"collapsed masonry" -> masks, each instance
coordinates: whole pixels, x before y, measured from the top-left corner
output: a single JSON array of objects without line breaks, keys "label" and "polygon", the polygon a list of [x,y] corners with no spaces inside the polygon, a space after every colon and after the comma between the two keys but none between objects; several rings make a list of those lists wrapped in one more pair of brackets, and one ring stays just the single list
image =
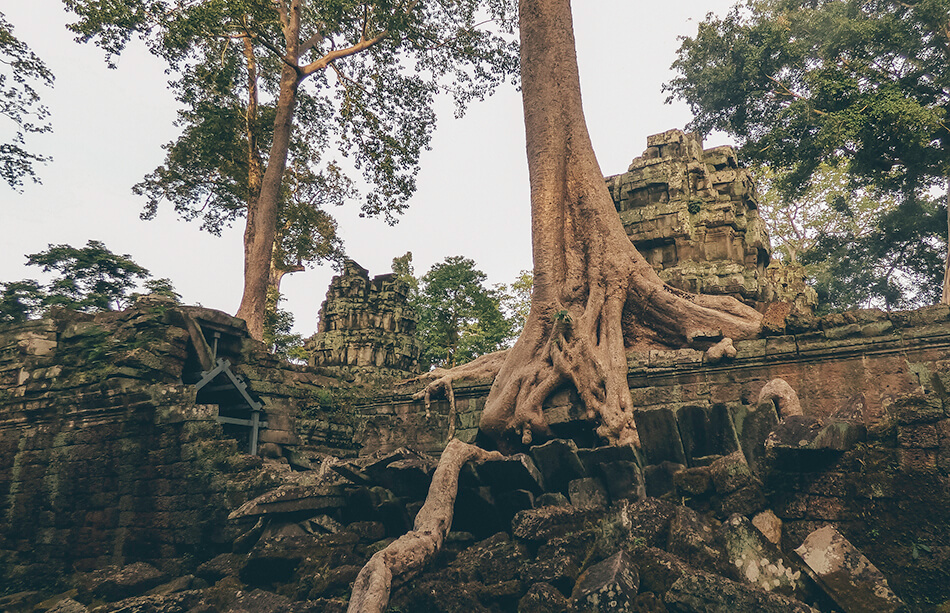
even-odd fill
[{"label": "collapsed masonry", "polygon": [[341,275],[333,277],[325,300],[320,309],[318,332],[305,343],[310,365],[350,381],[369,382],[384,378],[404,378],[422,372],[420,363],[421,343],[414,336],[419,317],[408,303],[409,285],[391,273],[376,276],[370,280],[368,271],[352,260],[347,259]]},{"label": "collapsed masonry", "polygon": [[790,268],[771,261],[771,248],[765,223],[759,215],[754,182],[746,169],[740,168],[733,147],[722,146],[704,150],[699,135],[672,130],[648,137],[645,153],[633,160],[627,172],[606,178],[607,184],[628,235],[638,250],[656,268],[662,280],[675,287],[695,293],[731,295],[752,305],[786,301],[806,310],[813,308],[818,298],[805,284],[801,268]]}]

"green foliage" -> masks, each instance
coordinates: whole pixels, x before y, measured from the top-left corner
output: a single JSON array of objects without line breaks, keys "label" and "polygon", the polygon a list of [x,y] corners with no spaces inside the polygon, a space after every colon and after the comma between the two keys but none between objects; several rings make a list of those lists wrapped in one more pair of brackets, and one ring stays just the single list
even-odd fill
[{"label": "green foliage", "polygon": [[948,58],[950,0],[924,0],[912,3],[854,0],[754,0],[737,4],[723,19],[709,14],[694,37],[684,39],[673,68],[680,74],[664,87],[675,97],[685,100],[696,115],[690,127],[705,133],[720,129],[739,139],[744,159],[781,169],[779,188],[790,197],[802,192],[822,162],[848,161],[854,183],[908,196],[919,195],[945,178],[950,167],[950,133],[944,123],[950,99],[950,64]]},{"label": "green foliage", "polygon": [[[452,96],[460,113],[470,101],[482,98],[507,77],[517,73],[517,48],[513,38],[514,3],[510,0],[463,0],[451,3],[350,2],[346,0],[300,1],[301,31],[292,41],[283,14],[291,3],[286,0],[211,0],[183,3],[166,0],[107,1],[95,0],[63,0],[79,19],[71,28],[82,42],[93,41],[106,51],[109,63],[135,36],[145,41],[152,53],[166,61],[173,78],[171,85],[181,105],[178,121],[183,133],[166,147],[166,161],[133,189],[148,199],[142,217],[154,218],[162,201],[168,200],[182,218],[200,220],[204,229],[215,233],[244,215],[259,196],[261,173],[269,164],[286,161],[278,205],[275,267],[286,272],[308,263],[340,258],[342,245],[328,209],[357,197],[357,178],[346,175],[336,155],[349,158],[348,166],[363,174],[362,215],[382,215],[392,223],[414,190],[420,152],[428,148],[435,124],[434,99],[441,91]],[[293,129],[286,151],[274,142],[276,109],[289,96],[293,110]],[[280,77],[289,64],[296,65],[297,83],[292,93],[280,92]],[[300,60],[287,61],[287,44],[296,45]]]},{"label": "green foliage", "polygon": [[306,362],[307,356],[303,349],[304,341],[301,335],[291,332],[294,321],[293,314],[281,308],[279,303],[284,299],[275,288],[271,288],[268,292],[264,323],[264,343],[269,346],[270,351],[284,359],[295,362]]},{"label": "green foliage", "polygon": [[129,255],[119,255],[112,252],[100,241],[89,240],[84,248],[76,248],[69,245],[49,245],[47,250],[26,256],[28,265],[40,266],[45,273],[54,273],[52,280],[45,287],[34,280],[28,280],[0,283],[0,322],[20,322],[40,316],[50,306],[60,306],[84,312],[95,312],[126,308],[140,293],[131,291],[141,282],[146,292],[172,297],[176,302],[181,298],[168,278],[152,279],[148,270],[134,262]]},{"label": "green foliage", "polygon": [[51,128],[48,109],[40,103],[40,95],[35,86],[52,86],[55,77],[40,58],[33,53],[27,45],[14,36],[13,27],[0,11],[0,114],[8,123],[0,125],[4,134],[12,134],[7,142],[0,141],[0,177],[12,188],[17,190],[22,187],[24,178],[36,183],[40,182],[35,173],[35,165],[47,162],[48,157],[33,153],[26,149],[26,135],[49,132]]},{"label": "green foliage", "polygon": [[410,251],[401,256],[394,257],[392,261],[392,271],[396,276],[396,278],[404,282],[408,285],[411,296],[416,296],[419,289],[419,281],[414,275],[414,269],[412,263],[412,252]]},{"label": "green foliage", "polygon": [[946,209],[933,201],[933,189],[945,184],[950,173],[950,129],[945,125],[950,97],[950,0],[923,0],[911,3],[855,0],[752,0],[737,4],[723,19],[709,14],[694,37],[684,38],[674,68],[679,75],[664,87],[691,106],[695,116],[689,127],[704,133],[720,129],[738,139],[743,160],[773,169],[768,182],[781,213],[799,214],[813,232],[785,245],[801,252],[790,256],[808,264],[819,265],[816,287],[827,308],[846,308],[858,306],[911,307],[938,300],[946,249],[947,223],[938,219]]},{"label": "green foliage", "polygon": [[20,281],[0,283],[0,323],[21,323],[39,316],[43,310],[46,296],[44,290],[37,281],[28,279]]},{"label": "green foliage", "polygon": [[99,241],[89,240],[81,250],[68,245],[50,245],[46,251],[27,255],[28,265],[40,266],[44,272],[59,273],[48,286],[45,304],[57,305],[81,311],[90,312],[111,310],[113,306],[118,310],[126,306],[128,291],[135,287],[137,280],[148,279],[150,272],[131,260],[130,256],[114,254]]},{"label": "green foliage", "polygon": [[503,296],[501,291],[485,287],[486,275],[475,268],[475,261],[459,256],[450,256],[441,263],[436,264],[422,277],[416,305],[420,315],[418,334],[423,343],[423,360],[435,366],[452,367],[472,360],[476,357],[507,347],[513,338],[513,323],[503,313],[501,307]]},{"label": "green foliage", "polygon": [[522,270],[511,284],[497,286],[496,288],[501,294],[502,307],[512,325],[511,337],[517,338],[524,326],[530,312],[533,283],[533,271]]},{"label": "green foliage", "polygon": [[846,168],[823,164],[818,167],[808,188],[796,198],[790,200],[775,186],[782,181],[767,166],[753,169],[759,191],[759,210],[769,227],[774,249],[784,261],[804,264],[811,283],[819,293],[821,310],[842,310],[867,307],[912,308],[937,301],[943,273],[945,209],[930,198],[901,201],[891,195],[853,188]]}]

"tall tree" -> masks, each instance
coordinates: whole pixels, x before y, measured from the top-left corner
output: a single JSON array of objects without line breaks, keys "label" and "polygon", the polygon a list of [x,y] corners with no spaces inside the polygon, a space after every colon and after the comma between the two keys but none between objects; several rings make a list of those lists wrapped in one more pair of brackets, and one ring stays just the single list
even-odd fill
[{"label": "tall tree", "polygon": [[[723,19],[710,14],[693,37],[685,38],[673,67],[679,74],[666,86],[673,97],[687,101],[696,115],[691,127],[702,132],[721,129],[738,139],[744,159],[773,167],[782,178],[779,186],[789,199],[803,194],[822,164],[847,167],[854,189],[865,187],[897,197],[900,216],[912,220],[933,187],[945,186],[950,199],[950,130],[946,122],[950,104],[950,0],[755,0],[739,3]],[[944,275],[943,301],[950,301],[950,276]]]},{"label": "tall tree", "polygon": [[[595,158],[583,114],[569,0],[520,0],[522,89],[531,193],[534,278],[530,315],[519,339],[500,364],[482,415],[480,428],[501,450],[512,451],[550,434],[541,409],[542,402],[561,385],[574,385],[588,412],[600,419],[599,433],[610,442],[635,440],[625,348],[690,343],[701,346],[713,336],[744,337],[758,333],[761,315],[731,298],[691,295],[666,286],[628,240]],[[355,581],[348,611],[366,613],[385,610],[393,582],[410,576],[438,551],[450,526],[459,470],[466,461],[492,458],[482,449],[453,440],[442,454],[425,504],[416,518],[415,529],[372,557]],[[469,372],[479,367],[476,361],[455,370]],[[441,379],[441,384],[451,384],[451,371]]]},{"label": "tall tree", "polygon": [[79,248],[64,244],[48,246],[46,250],[27,256],[27,265],[40,267],[43,272],[53,274],[52,280],[45,286],[31,279],[0,284],[0,322],[21,322],[40,315],[50,306],[59,306],[86,312],[95,312],[126,308],[140,294],[134,291],[141,286],[145,292],[167,296],[177,301],[180,297],[167,278],[153,278],[148,270],[134,262],[128,254],[115,254],[99,241],[89,240],[85,247]]},{"label": "tall tree", "polygon": [[0,142],[0,176],[13,190],[21,189],[25,178],[35,183],[40,182],[35,170],[35,165],[47,162],[49,158],[26,149],[26,135],[51,131],[48,108],[41,104],[37,86],[52,86],[55,77],[42,60],[30,50],[29,46],[14,36],[13,27],[0,11],[0,116],[5,119],[4,134],[12,134],[7,142]]},{"label": "tall tree", "polygon": [[902,207],[893,196],[853,188],[845,167],[822,164],[817,169],[809,185],[800,195],[790,199],[775,185],[781,181],[769,167],[753,167],[758,189],[760,213],[769,226],[775,252],[789,262],[805,265],[805,271],[819,295],[819,308],[823,310],[845,310],[859,308],[882,307],[889,309],[917,307],[939,301],[944,257],[942,237],[946,210],[931,198],[918,198],[913,216],[906,215],[913,205],[906,203]]},{"label": "tall tree", "polygon": [[368,186],[362,214],[386,216],[389,220],[404,207],[415,186],[420,151],[428,147],[435,120],[433,102],[438,91],[449,91],[461,111],[472,100],[483,97],[516,68],[515,45],[505,33],[510,30],[511,0],[461,0],[457,2],[310,0],[207,0],[184,3],[167,0],[63,0],[80,18],[72,27],[84,41],[94,40],[110,55],[121,52],[133,35],[143,38],[155,54],[166,60],[177,79],[172,84],[183,107],[180,117],[183,135],[168,147],[166,163],[136,188],[149,198],[145,216],[152,215],[161,198],[168,198],[185,217],[201,217],[211,230],[244,215],[244,293],[237,315],[247,320],[252,336],[262,338],[268,281],[273,266],[281,274],[300,263],[274,261],[274,249],[293,203],[299,203],[299,188],[321,193],[322,204],[342,202],[353,183],[340,175],[334,155],[349,156]]},{"label": "tall tree", "polygon": [[436,264],[422,277],[415,306],[420,318],[417,333],[423,344],[422,358],[431,365],[451,368],[470,361],[477,357],[506,347],[512,338],[512,323],[501,311],[502,295],[500,291],[484,286],[488,276],[476,268],[473,260],[459,256],[452,256]]}]

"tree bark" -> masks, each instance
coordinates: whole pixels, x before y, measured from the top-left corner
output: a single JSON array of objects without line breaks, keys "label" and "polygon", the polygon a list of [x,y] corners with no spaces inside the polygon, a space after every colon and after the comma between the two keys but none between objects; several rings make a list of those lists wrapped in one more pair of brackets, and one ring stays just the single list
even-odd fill
[{"label": "tree bark", "polygon": [[287,52],[281,75],[272,142],[258,198],[249,202],[244,239],[244,290],[240,306],[236,315],[246,321],[251,338],[263,340],[264,319],[269,275],[276,233],[278,202],[285,169],[293,126],[295,102],[301,78],[297,68],[300,22],[300,0],[292,0],[287,13],[287,19],[283,27]]},{"label": "tree bark", "polygon": [[945,274],[943,282],[943,287],[942,291],[941,304],[950,304],[950,175],[947,176],[947,190],[945,200],[947,207],[948,236],[947,245],[948,249],[947,258],[945,264]]}]

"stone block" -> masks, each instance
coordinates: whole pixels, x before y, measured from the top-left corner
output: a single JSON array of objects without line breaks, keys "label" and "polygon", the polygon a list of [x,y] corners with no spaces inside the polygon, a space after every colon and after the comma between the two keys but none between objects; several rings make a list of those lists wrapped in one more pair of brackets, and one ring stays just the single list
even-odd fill
[{"label": "stone block", "polygon": [[759,484],[755,483],[748,486],[717,498],[715,501],[715,507],[720,517],[728,517],[734,514],[745,515],[751,515],[763,510],[767,507],[767,501]]},{"label": "stone block", "polygon": [[606,560],[587,569],[578,580],[572,593],[571,599],[576,610],[602,613],[617,613],[629,611],[638,593],[639,587],[639,574],[626,552],[620,551]]},{"label": "stone block", "polygon": [[765,591],[754,586],[732,581],[720,576],[700,571],[694,571],[680,577],[671,587],[664,599],[668,609],[679,613],[733,613],[739,611],[754,611],[758,613],[817,613],[816,610],[801,602],[785,596]]},{"label": "stone block", "polygon": [[535,583],[521,599],[518,603],[518,613],[567,613],[570,609],[571,605],[569,600],[556,588],[548,583],[540,582],[542,583]]},{"label": "stone block", "polygon": [[881,572],[857,549],[830,524],[809,534],[802,546],[795,550],[805,564],[809,573],[833,600],[847,613],[888,613],[904,609],[905,605],[891,590]]},{"label": "stone block", "polygon": [[939,444],[939,436],[936,422],[928,424],[911,424],[898,427],[898,444],[904,448],[920,448],[924,449],[937,448]]},{"label": "stone block", "polygon": [[584,448],[578,449],[577,453],[586,470],[589,475],[593,475],[597,474],[598,467],[604,464],[618,461],[633,462],[642,466],[642,462],[639,449],[633,444],[625,445],[610,445],[593,448]]},{"label": "stone block", "polygon": [[899,425],[934,423],[944,418],[944,410],[940,399],[934,394],[923,395],[918,393],[901,395],[887,408],[889,413],[894,415]]},{"label": "stone block", "polygon": [[712,481],[708,467],[695,467],[691,468],[687,468],[676,473],[673,478],[673,482],[677,492],[690,496],[696,496],[708,493],[713,489]]},{"label": "stone block", "polygon": [[938,455],[936,449],[898,449],[898,456],[901,470],[907,473],[918,474],[928,474],[936,472]]},{"label": "stone block", "polygon": [[670,525],[667,549],[670,553],[678,556],[693,566],[700,568],[715,568],[719,566],[722,556],[717,546],[715,533],[711,525],[695,511],[687,507],[677,505]]},{"label": "stone block", "polygon": [[736,452],[712,462],[708,468],[709,473],[715,490],[718,494],[725,495],[750,485],[755,479],[749,466],[741,452]]},{"label": "stone block", "polygon": [[142,594],[168,580],[168,576],[156,568],[144,562],[138,562],[120,567],[111,567],[86,575],[78,584],[79,591],[77,597],[80,602],[88,603],[94,600],[102,600],[108,602],[112,602]]},{"label": "stone block", "polygon": [[568,488],[570,501],[573,506],[582,509],[599,509],[606,508],[609,503],[609,499],[607,491],[604,485],[597,479],[588,477],[570,481]]},{"label": "stone block", "polygon": [[640,440],[645,464],[659,464],[663,462],[671,462],[683,465],[687,464],[686,457],[674,412],[666,407],[644,410],[634,410],[634,418]]},{"label": "stone block", "polygon": [[539,556],[539,560],[526,564],[520,571],[521,580],[528,585],[540,583],[546,583],[553,586],[562,593],[570,594],[581,571],[572,556],[563,556],[552,558],[543,558]]},{"label": "stone block", "polygon": [[782,537],[782,522],[770,508],[754,516],[752,520],[752,525],[770,542],[780,547]]},{"label": "stone block", "polygon": [[662,462],[661,464],[655,465],[649,465],[644,468],[644,478],[646,495],[655,498],[674,491],[674,475],[680,471],[685,469],[686,465],[670,462]]},{"label": "stone block", "polygon": [[546,491],[568,493],[568,485],[572,480],[586,477],[587,473],[577,454],[577,446],[572,440],[562,439],[554,439],[541,445],[531,447],[530,452],[533,459],[542,476]]},{"label": "stone block", "polygon": [[477,472],[481,482],[493,488],[497,491],[526,490],[536,495],[540,495],[544,490],[542,475],[529,456],[521,453],[500,459],[487,461],[477,467]]},{"label": "stone block", "polygon": [[779,593],[791,596],[804,594],[804,586],[801,581],[801,574],[792,562],[786,558],[774,543],[768,539],[744,516],[734,515],[721,525],[718,531],[719,540],[723,545],[727,561],[738,570],[738,576],[745,581],[766,591]]},{"label": "stone block", "polygon": [[630,527],[630,542],[634,545],[640,547],[665,547],[668,543],[670,525],[675,513],[676,506],[669,502],[654,498],[647,498],[624,506],[623,512],[628,519]]},{"label": "stone block", "polygon": [[604,483],[611,500],[616,501],[624,499],[638,499],[646,496],[645,479],[639,463],[619,460],[599,465],[597,473]]},{"label": "stone block", "polygon": [[590,522],[601,515],[597,511],[586,509],[581,509],[571,506],[545,506],[518,512],[512,522],[512,533],[519,539],[538,542],[545,541],[580,530]]}]

